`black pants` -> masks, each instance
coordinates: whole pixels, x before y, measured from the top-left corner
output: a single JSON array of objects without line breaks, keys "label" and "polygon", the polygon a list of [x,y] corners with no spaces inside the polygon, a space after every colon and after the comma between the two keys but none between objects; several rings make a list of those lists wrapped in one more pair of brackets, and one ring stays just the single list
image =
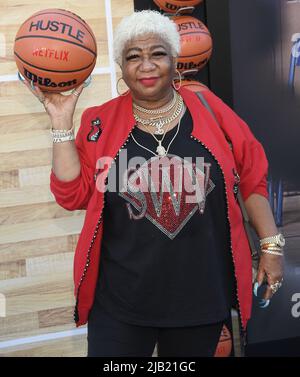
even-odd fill
[{"label": "black pants", "polygon": [[157,351],[159,357],[206,357],[214,355],[220,336],[223,325],[223,322],[208,325],[185,327],[151,327],[135,325],[122,322],[115,319],[100,306],[96,299],[89,316],[88,325],[88,357],[116,357],[120,356],[135,357],[152,357],[156,342],[158,343]]}]

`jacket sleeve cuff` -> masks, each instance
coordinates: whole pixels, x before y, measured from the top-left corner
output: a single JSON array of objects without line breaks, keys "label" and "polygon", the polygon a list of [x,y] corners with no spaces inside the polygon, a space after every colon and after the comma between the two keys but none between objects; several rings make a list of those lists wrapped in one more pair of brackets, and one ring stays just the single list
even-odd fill
[{"label": "jacket sleeve cuff", "polygon": [[254,188],[252,189],[247,188],[243,187],[240,187],[241,193],[244,201],[246,201],[248,197],[252,194],[258,194],[265,197],[267,199],[269,199],[269,195],[267,187],[267,182],[265,181],[263,181]]},{"label": "jacket sleeve cuff", "polygon": [[58,179],[54,173],[52,169],[51,168],[50,178],[51,192],[53,188],[54,190],[55,191],[60,189],[71,189],[74,187],[78,187],[81,177],[81,174],[80,174],[75,178],[73,180],[67,181],[63,181]]}]

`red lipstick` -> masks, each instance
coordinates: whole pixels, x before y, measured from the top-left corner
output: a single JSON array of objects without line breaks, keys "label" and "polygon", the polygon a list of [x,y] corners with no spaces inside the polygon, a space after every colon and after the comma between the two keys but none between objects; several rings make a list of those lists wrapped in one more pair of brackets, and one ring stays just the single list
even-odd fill
[{"label": "red lipstick", "polygon": [[149,87],[154,86],[158,79],[158,77],[150,77],[148,78],[143,78],[138,80],[142,83],[142,85]]}]

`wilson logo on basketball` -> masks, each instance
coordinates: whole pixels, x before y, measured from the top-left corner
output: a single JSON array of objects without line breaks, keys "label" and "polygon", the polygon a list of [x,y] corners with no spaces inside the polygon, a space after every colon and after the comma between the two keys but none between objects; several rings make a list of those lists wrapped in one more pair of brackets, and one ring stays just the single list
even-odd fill
[{"label": "wilson logo on basketball", "polygon": [[38,56],[43,57],[50,59],[54,59],[62,61],[69,61],[69,55],[70,51],[61,51],[53,49],[43,48],[38,48],[34,50],[33,51],[32,55],[34,56]]},{"label": "wilson logo on basketball", "polygon": [[176,11],[181,7],[174,5],[167,2],[165,4],[165,8],[167,8],[167,10]]},{"label": "wilson logo on basketball", "polygon": [[204,60],[199,62],[196,64],[192,62],[185,62],[187,63],[182,62],[178,62],[177,65],[177,69],[180,70],[184,70],[199,69],[201,68],[207,63],[208,59],[204,59]]},{"label": "wilson logo on basketball", "polygon": [[29,27],[29,32],[36,31],[40,30],[45,31],[49,30],[60,34],[64,34],[70,36],[70,37],[75,39],[81,43],[84,43],[83,39],[85,35],[85,34],[82,30],[78,29],[76,30],[73,26],[63,22],[56,21],[52,21],[48,20],[47,22],[44,20],[39,20],[36,22],[32,21]]},{"label": "wilson logo on basketball", "polygon": [[57,83],[54,82],[49,78],[40,77],[27,70],[28,69],[24,68],[24,77],[28,78],[31,82],[31,79],[34,83],[38,83],[39,86],[50,87],[54,88],[59,87],[69,87],[73,86],[77,84],[77,80],[75,79],[68,81],[64,81]]}]

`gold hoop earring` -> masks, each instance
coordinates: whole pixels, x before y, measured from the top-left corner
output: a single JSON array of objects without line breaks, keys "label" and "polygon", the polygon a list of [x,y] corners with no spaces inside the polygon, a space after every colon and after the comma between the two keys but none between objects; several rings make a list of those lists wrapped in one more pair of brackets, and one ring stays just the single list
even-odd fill
[{"label": "gold hoop earring", "polygon": [[177,91],[181,88],[182,82],[182,78],[179,70],[178,69],[174,70],[178,73],[179,81],[179,86],[176,86],[174,78],[172,84],[173,88]]},{"label": "gold hoop earring", "polygon": [[119,90],[119,83],[121,79],[122,81],[123,77],[120,77],[117,81],[116,86],[116,90],[119,96],[123,96],[127,95],[128,91],[128,90],[124,93],[120,93]]}]

